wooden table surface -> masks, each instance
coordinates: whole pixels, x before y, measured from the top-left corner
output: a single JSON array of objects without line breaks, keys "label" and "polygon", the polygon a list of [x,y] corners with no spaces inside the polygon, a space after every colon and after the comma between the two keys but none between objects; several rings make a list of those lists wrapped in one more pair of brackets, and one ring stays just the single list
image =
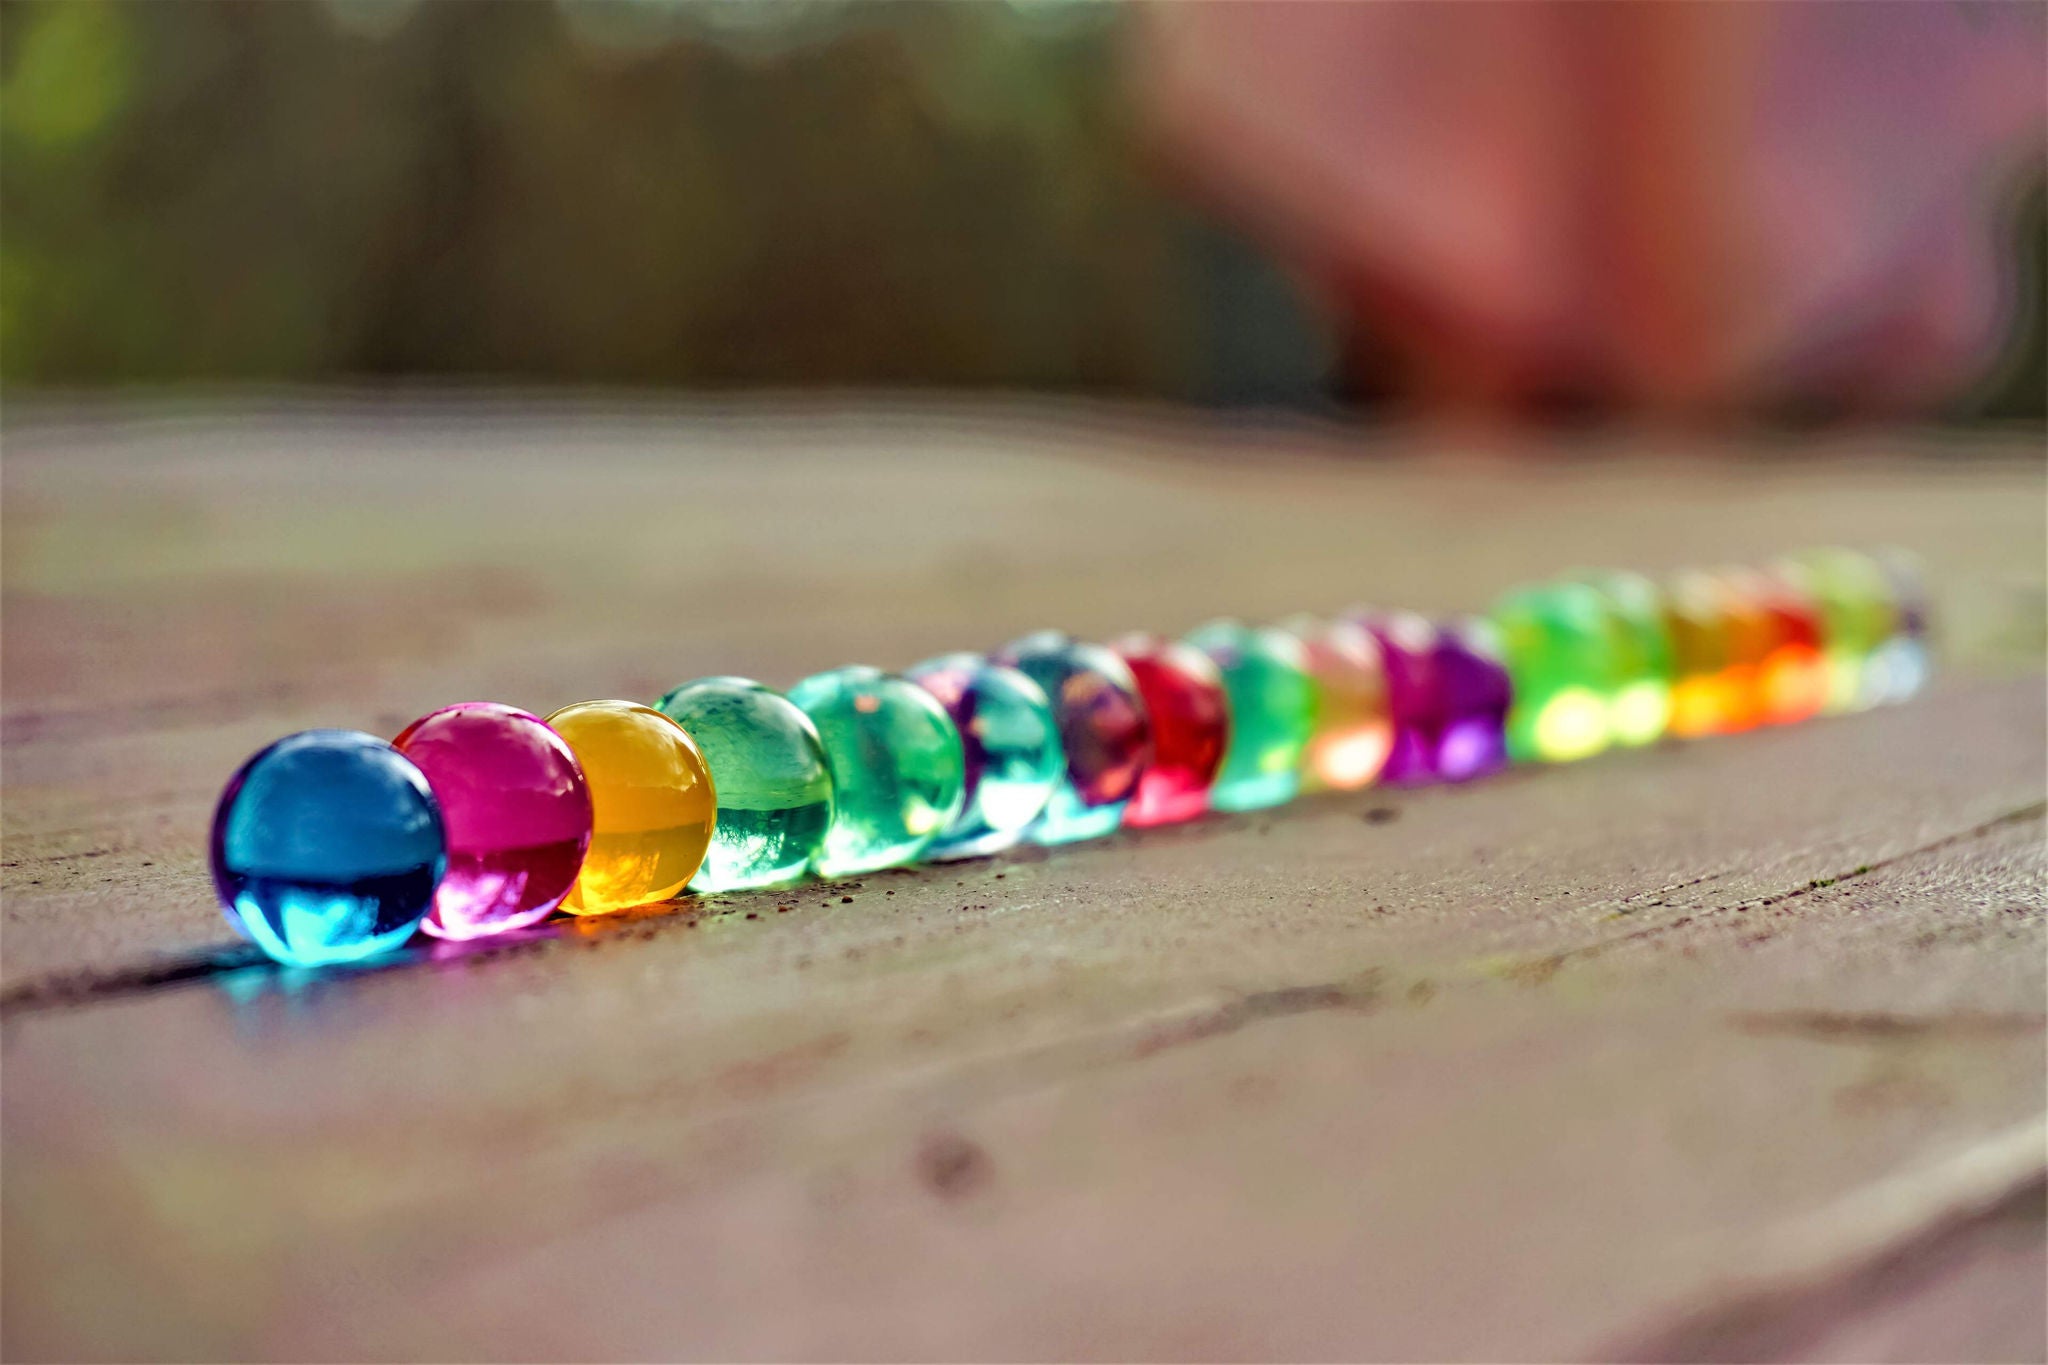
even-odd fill
[{"label": "wooden table surface", "polygon": [[[1515,450],[1477,439],[1234,424],[1105,408],[725,408],[339,400],[11,412],[4,433],[4,860],[2,1349],[9,1358],[1612,1358],[2043,1359],[2047,1310],[2043,631],[2048,530],[2039,434],[1968,443],[1892,434],[1701,449],[1676,438],[1604,435]],[[202,850],[213,795],[247,751],[308,724],[392,731],[437,704],[485,696],[539,709],[732,671],[780,684],[843,661],[895,666],[1053,623],[1090,635],[1377,601],[1440,610],[1479,607],[1507,584],[1589,562],[1663,570],[1834,541],[1912,545],[1931,564],[1947,664],[1933,691],[1903,708],[1436,789],[1311,798],[1276,812],[552,930],[491,951],[421,951],[376,970],[299,974],[250,964],[213,908]]]}]

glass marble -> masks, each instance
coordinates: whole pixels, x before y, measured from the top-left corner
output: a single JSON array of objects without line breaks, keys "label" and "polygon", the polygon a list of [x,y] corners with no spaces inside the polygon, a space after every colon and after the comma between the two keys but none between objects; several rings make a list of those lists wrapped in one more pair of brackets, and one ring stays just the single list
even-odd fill
[{"label": "glass marble", "polygon": [[1117,641],[1111,647],[1131,671],[1149,719],[1154,753],[1122,818],[1127,826],[1150,827],[1188,820],[1208,810],[1211,787],[1224,758],[1231,732],[1231,713],[1222,677],[1212,659],[1190,645],[1136,632]]},{"label": "glass marble", "polygon": [[834,808],[834,782],[820,736],[808,716],[789,699],[753,680],[736,677],[707,677],[686,683],[665,694],[655,708],[682,727],[700,747],[711,773],[717,801],[715,826],[704,859],[688,886],[700,894],[778,885],[803,877],[822,845]]},{"label": "glass marble", "polygon": [[1444,781],[1464,781],[1498,772],[1510,761],[1506,741],[1507,718],[1512,699],[1512,682],[1503,657],[1498,631],[1485,618],[1463,617],[1437,627],[1436,670],[1440,688],[1438,731],[1434,757],[1435,774]]},{"label": "glass marble", "polygon": [[447,828],[447,868],[422,929],[432,936],[464,940],[516,930],[545,919],[574,885],[592,832],[592,804],[584,775],[568,745],[533,714],[496,702],[470,702],[442,708],[412,723],[392,743],[427,776]]},{"label": "glass marble", "polygon": [[1608,734],[1612,744],[1629,747],[1648,745],[1663,737],[1669,725],[1672,706],[1673,648],[1656,585],[1642,575],[1618,571],[1595,571],[1575,576],[1600,594],[1615,685],[1608,698]]},{"label": "glass marble", "polygon": [[1876,689],[1886,703],[1904,702],[1923,688],[1931,674],[1932,660],[1928,639],[1929,604],[1923,568],[1915,555],[1895,547],[1876,552],[1874,558],[1890,589],[1894,610],[1893,631],[1872,655],[1871,666],[1877,677]]},{"label": "glass marble", "polygon": [[1489,616],[1498,633],[1514,691],[1505,735],[1510,755],[1518,761],[1573,761],[1596,755],[1610,743],[1610,701],[1621,680],[1606,606],[1597,590],[1580,582],[1528,585],[1505,594],[1494,606]]},{"label": "glass marble", "polygon": [[1727,571],[1746,596],[1760,607],[1769,628],[1762,656],[1757,663],[1755,681],[1756,718],[1760,723],[1776,725],[1797,722],[1818,714],[1826,704],[1828,677],[1818,608],[1781,575],[1749,569]]},{"label": "glass marble", "polygon": [[813,865],[825,877],[847,876],[913,862],[924,854],[961,813],[965,794],[965,755],[960,733],[936,697],[909,680],[866,667],[849,666],[814,675],[790,689],[788,698],[810,717],[822,740],[834,778],[835,811]]},{"label": "glass marble", "polygon": [[1850,549],[1826,548],[1807,552],[1781,564],[1779,570],[1817,605],[1822,618],[1829,682],[1825,714],[1837,714],[1865,709],[1884,700],[1888,690],[1886,677],[1869,667],[1871,657],[1895,631],[1898,615],[1892,588],[1875,559]]},{"label": "glass marble", "polygon": [[434,892],[447,864],[443,818],[425,775],[392,746],[366,733],[315,729],[279,740],[254,755],[231,777],[214,813],[210,848],[213,879],[230,923],[277,962],[306,966],[354,961],[397,947],[411,935],[433,906]]},{"label": "glass marble", "polygon": [[1670,733],[1683,739],[1724,732],[1741,704],[1732,687],[1733,641],[1727,594],[1711,575],[1693,571],[1674,576],[1663,595],[1665,620],[1673,647],[1674,672]]},{"label": "glass marble", "polygon": [[1302,642],[1316,693],[1315,722],[1302,760],[1302,783],[1304,790],[1354,790],[1367,786],[1379,776],[1392,746],[1392,726],[1386,669],[1378,641],[1358,622],[1294,617],[1281,626]]},{"label": "glass marble", "polygon": [[1754,728],[1763,721],[1761,686],[1764,667],[1779,639],[1781,624],[1768,609],[1768,582],[1745,568],[1722,568],[1705,574],[1721,598],[1722,620],[1727,642],[1727,662],[1723,673],[1724,707],[1711,732],[1719,734],[1735,733]]},{"label": "glass marble", "polygon": [[1028,836],[1040,844],[1057,845],[1100,836],[1116,829],[1153,756],[1150,719],[1130,668],[1113,651],[1047,630],[1013,641],[994,657],[1031,677],[1051,700],[1065,755],[1066,774]]},{"label": "glass marble", "polygon": [[1438,690],[1435,628],[1428,620],[1413,612],[1361,610],[1347,616],[1371,635],[1379,645],[1388,681],[1389,712],[1392,728],[1390,750],[1381,772],[1381,781],[1396,784],[1418,784],[1435,778],[1436,711]]},{"label": "glass marble", "polygon": [[569,705],[551,714],[545,722],[569,744],[585,774],[592,802],[593,833],[577,880],[561,908],[576,915],[599,915],[669,900],[679,895],[699,869],[711,841],[716,817],[717,795],[708,765],[696,741],[671,719],[650,707],[623,700],[596,700]]},{"label": "glass marble", "polygon": [[1316,692],[1303,642],[1285,631],[1222,620],[1196,628],[1185,641],[1207,655],[1221,672],[1231,711],[1231,739],[1209,795],[1212,809],[1237,812],[1267,808],[1291,800],[1299,790],[1301,765],[1315,724]]},{"label": "glass marble", "polygon": [[1441,627],[1414,613],[1366,611],[1350,615],[1379,641],[1387,672],[1394,741],[1380,780],[1405,786],[1442,780],[1463,781],[1496,771],[1507,763],[1506,719],[1513,692],[1496,633],[1487,622],[1467,618]]},{"label": "glass marble", "polygon": [[961,736],[965,766],[965,789],[960,813],[928,850],[928,857],[937,860],[989,855],[1015,845],[1042,813],[1064,776],[1065,758],[1052,706],[1043,689],[1022,672],[968,651],[934,658],[909,670],[906,676],[933,695],[944,708]]}]

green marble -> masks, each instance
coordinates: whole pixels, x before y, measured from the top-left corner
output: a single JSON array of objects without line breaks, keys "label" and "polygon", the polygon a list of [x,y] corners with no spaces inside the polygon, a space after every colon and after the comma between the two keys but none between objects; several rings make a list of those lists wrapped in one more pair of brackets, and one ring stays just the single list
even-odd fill
[{"label": "green marble", "polygon": [[1664,735],[1670,723],[1675,665],[1674,649],[1658,588],[1647,576],[1621,571],[1591,571],[1574,577],[1599,593],[1612,661],[1613,685],[1608,698],[1609,739],[1617,746],[1638,747],[1654,743]]},{"label": "green marble", "polygon": [[716,824],[704,860],[688,886],[699,894],[782,884],[803,876],[823,842],[835,808],[833,778],[818,732],[804,712],[783,696],[752,680],[735,677],[708,677],[683,684],[662,697],[656,708],[680,725],[697,743],[710,769],[717,802]]},{"label": "green marble", "polygon": [[1214,621],[1194,630],[1185,641],[1208,656],[1220,671],[1231,713],[1229,744],[1210,793],[1210,808],[1227,812],[1256,810],[1292,800],[1299,788],[1301,760],[1313,733],[1318,701],[1305,647],[1296,636],[1275,628],[1251,627],[1235,621]]},{"label": "green marble", "polygon": [[1824,711],[1830,715],[1866,709],[1886,699],[1887,686],[1880,670],[1871,666],[1872,655],[1893,635],[1899,616],[1895,590],[1880,564],[1870,556],[1845,548],[1831,547],[1805,552],[1779,567],[1786,578],[1820,608],[1829,687]]},{"label": "green marble", "polygon": [[1571,761],[1589,757],[1606,748],[1610,740],[1610,703],[1620,680],[1605,606],[1598,591],[1582,583],[1550,583],[1516,588],[1497,601],[1490,614],[1514,690],[1505,733],[1509,754],[1515,761]]},{"label": "green marble", "polygon": [[805,712],[819,732],[834,778],[836,803],[833,817],[813,864],[820,876],[849,876],[918,860],[956,819],[965,800],[965,759],[961,735],[939,700],[913,682],[866,667],[850,666],[815,675],[790,688],[789,699]]}]

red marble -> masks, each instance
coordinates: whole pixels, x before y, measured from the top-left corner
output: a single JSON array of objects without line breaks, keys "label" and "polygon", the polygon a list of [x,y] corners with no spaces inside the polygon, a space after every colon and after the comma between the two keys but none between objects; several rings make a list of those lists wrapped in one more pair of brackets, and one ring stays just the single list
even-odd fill
[{"label": "red marble", "polygon": [[1733,573],[1762,611],[1767,625],[1767,646],[1756,667],[1755,705],[1759,720],[1767,724],[1787,724],[1817,716],[1826,705],[1828,679],[1824,647],[1824,624],[1818,606],[1791,580],[1781,575],[1742,570]]},{"label": "red marble", "polygon": [[1187,820],[1207,810],[1209,792],[1228,745],[1230,718],[1227,697],[1218,668],[1202,651],[1184,643],[1142,633],[1127,636],[1111,645],[1130,669],[1151,718],[1155,754],[1123,816],[1126,826],[1155,826]]}]

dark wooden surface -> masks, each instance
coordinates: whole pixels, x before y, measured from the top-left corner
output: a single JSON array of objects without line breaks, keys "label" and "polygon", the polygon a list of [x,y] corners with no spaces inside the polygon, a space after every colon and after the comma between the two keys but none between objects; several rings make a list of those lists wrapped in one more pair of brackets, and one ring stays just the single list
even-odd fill
[{"label": "dark wooden surface", "polygon": [[[337,405],[10,416],[4,463],[4,1107],[4,1347],[9,1358],[962,1357],[2041,1359],[2044,1355],[2044,949],[2043,479],[2036,440],[1946,450],[1911,435],[1708,453],[1641,436],[1508,456],[1471,440],[1232,428],[1113,412],[789,413]],[[1834,540],[1904,542],[1931,561],[1951,665],[1929,696],[1891,711],[1419,792],[1369,792],[1076,848],[749,896],[351,974],[238,967],[204,881],[203,836],[213,792],[248,749],[307,723],[390,731],[438,703],[491,696],[537,709],[734,670],[779,683],[852,659],[892,666],[1054,622],[1087,634],[1373,601],[1472,608],[1512,581],[1591,561],[1664,569]]]}]

